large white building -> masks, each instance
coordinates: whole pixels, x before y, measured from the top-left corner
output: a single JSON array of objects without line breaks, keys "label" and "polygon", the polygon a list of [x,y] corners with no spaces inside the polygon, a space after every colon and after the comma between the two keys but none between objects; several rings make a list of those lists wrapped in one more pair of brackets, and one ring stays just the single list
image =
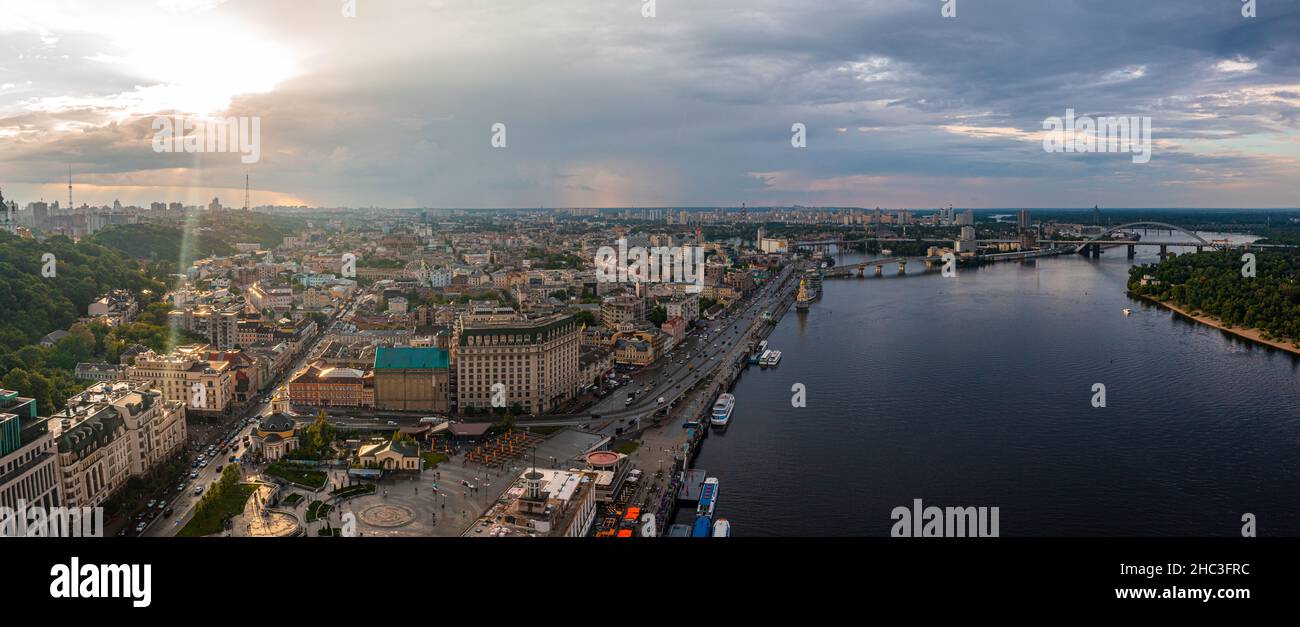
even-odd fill
[{"label": "large white building", "polygon": [[49,429],[57,443],[59,468],[65,505],[71,507],[93,507],[101,505],[122,489],[131,477],[146,475],[182,450],[186,441],[185,407],[181,402],[165,400],[160,392],[145,384],[129,382],[99,383],[69,399],[66,408],[50,417]]},{"label": "large white building", "polygon": [[205,360],[207,346],[203,345],[176,347],[170,354],[162,355],[149,351],[137,356],[134,365],[128,368],[127,375],[130,380],[148,382],[154,390],[160,391],[165,401],[178,401],[186,405],[188,411],[206,415],[219,415],[225,413],[232,405],[235,382],[230,362]]}]

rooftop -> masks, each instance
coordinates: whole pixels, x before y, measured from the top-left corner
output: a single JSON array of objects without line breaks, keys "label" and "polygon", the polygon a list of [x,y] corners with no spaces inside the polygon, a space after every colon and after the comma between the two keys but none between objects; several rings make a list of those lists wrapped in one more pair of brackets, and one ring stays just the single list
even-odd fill
[{"label": "rooftop", "polygon": [[376,348],[374,366],[376,370],[383,369],[447,369],[449,365],[449,359],[447,350],[431,347],[381,347]]}]

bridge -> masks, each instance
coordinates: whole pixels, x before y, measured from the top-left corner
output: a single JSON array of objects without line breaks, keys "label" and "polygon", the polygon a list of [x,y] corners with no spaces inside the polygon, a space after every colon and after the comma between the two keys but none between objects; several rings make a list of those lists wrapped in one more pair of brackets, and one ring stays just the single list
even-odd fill
[{"label": "bridge", "polygon": [[[1179,226],[1161,222],[1147,221],[1139,221],[1107,228],[1101,233],[1081,241],[1069,242],[1075,246],[1075,251],[1095,258],[1099,256],[1101,245],[1126,245],[1128,257],[1134,258],[1136,245],[1154,245],[1160,247],[1160,258],[1164,261],[1168,256],[1168,247],[1173,246],[1195,247],[1197,252],[1201,252],[1206,246],[1217,249],[1229,247],[1227,242],[1209,242],[1195,232]],[[1114,233],[1138,227],[1146,228],[1155,227],[1179,232],[1192,238],[1192,242],[1143,242],[1139,240],[1107,240],[1106,238]],[[1056,243],[1067,243],[1058,240]]]},{"label": "bridge", "polygon": [[[867,267],[873,267],[875,277],[883,276],[883,268],[896,263],[898,268],[897,275],[906,275],[907,257],[892,257],[886,258],[867,260],[858,263],[842,265],[829,268],[823,272],[823,277],[828,278],[853,276],[855,272],[858,277],[864,277]],[[943,262],[943,257],[924,257],[927,272],[932,271]]]}]

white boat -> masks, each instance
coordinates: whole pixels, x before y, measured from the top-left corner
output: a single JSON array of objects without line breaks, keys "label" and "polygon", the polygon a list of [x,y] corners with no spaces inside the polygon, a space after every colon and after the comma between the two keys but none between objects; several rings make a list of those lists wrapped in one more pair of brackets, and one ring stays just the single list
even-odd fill
[{"label": "white boat", "polygon": [[697,509],[697,518],[711,518],[714,512],[718,496],[719,480],[715,477],[708,477],[704,482]]},{"label": "white boat", "polygon": [[719,518],[714,524],[712,537],[731,537],[731,526],[728,520],[724,518]]},{"label": "white boat", "polygon": [[734,408],[734,395],[727,393],[723,393],[718,398],[712,408],[710,420],[710,424],[717,427],[724,427],[728,424]]},{"label": "white boat", "polygon": [[760,359],[760,366],[771,367],[775,367],[778,363],[781,357],[781,351],[777,350],[771,350],[764,357]]},{"label": "white boat", "polygon": [[759,359],[759,365],[765,365],[769,359],[773,351],[769,349],[764,349]]},{"label": "white boat", "polygon": [[1132,311],[1130,308],[1124,308],[1123,311],[1124,315],[1127,316],[1131,315]]}]

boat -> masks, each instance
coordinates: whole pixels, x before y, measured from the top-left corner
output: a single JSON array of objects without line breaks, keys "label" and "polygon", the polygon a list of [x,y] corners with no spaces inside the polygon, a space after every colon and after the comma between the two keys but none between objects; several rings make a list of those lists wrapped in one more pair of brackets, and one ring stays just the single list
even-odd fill
[{"label": "boat", "polygon": [[781,351],[777,350],[773,350],[765,354],[763,358],[760,359],[760,366],[765,367],[775,367],[778,363],[781,357]]},{"label": "boat", "polygon": [[767,349],[768,345],[768,340],[763,340],[759,342],[757,352],[761,353]]},{"label": "boat", "polygon": [[704,482],[697,506],[697,516],[704,518],[711,518],[714,512],[715,507],[718,495],[719,481],[716,477],[708,477]]},{"label": "boat", "polygon": [[768,350],[764,350],[759,358],[759,365],[766,365],[769,358],[773,351],[769,349]]},{"label": "boat", "polygon": [[717,399],[712,408],[710,420],[710,424],[716,427],[724,427],[728,424],[734,408],[734,395],[727,393],[722,393]]},{"label": "boat", "polygon": [[724,518],[719,518],[713,525],[713,533],[712,537],[731,537],[731,526],[728,520]]},{"label": "boat", "polygon": [[710,537],[711,529],[711,523],[709,517],[698,517],[695,521],[691,537]]},{"label": "boat", "polygon": [[1123,311],[1124,315],[1127,316],[1131,315],[1132,311],[1130,308],[1124,308]]},{"label": "boat", "polygon": [[812,303],[812,299],[807,288],[805,279],[800,279],[799,286],[796,297],[796,311],[807,311]]}]

